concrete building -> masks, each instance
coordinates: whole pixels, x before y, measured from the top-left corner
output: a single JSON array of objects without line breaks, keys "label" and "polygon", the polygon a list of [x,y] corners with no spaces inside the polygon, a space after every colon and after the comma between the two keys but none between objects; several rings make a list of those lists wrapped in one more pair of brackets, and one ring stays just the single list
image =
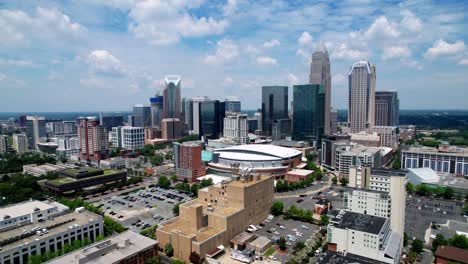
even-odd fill
[{"label": "concrete building", "polygon": [[26,133],[28,140],[28,147],[33,150],[37,150],[37,144],[46,140],[47,135],[46,134],[46,122],[45,117],[41,116],[27,116],[26,119]]},{"label": "concrete building", "polygon": [[335,168],[339,173],[340,177],[348,178],[349,173],[352,166],[365,165],[369,165],[375,168],[381,168],[382,162],[381,149],[377,147],[369,147],[358,145],[340,145],[335,151]]},{"label": "concrete building", "polygon": [[284,139],[291,136],[292,120],[288,118],[289,119],[277,119],[273,122],[272,127],[271,136],[272,140],[279,140]]},{"label": "concrete building", "polygon": [[352,66],[349,75],[349,89],[348,124],[352,133],[357,133],[375,125],[375,95],[376,73],[376,68],[367,61],[359,61]]},{"label": "concrete building", "polygon": [[6,154],[9,147],[8,140],[8,136],[4,135],[0,135],[0,155]]},{"label": "concrete building", "polygon": [[354,212],[343,211],[338,214],[333,215],[327,228],[327,235],[328,249],[343,255],[350,254],[361,256],[390,264],[398,264],[401,256],[403,240],[403,236],[398,233],[393,231],[390,227],[390,220],[386,218],[356,213]]},{"label": "concrete building", "polygon": [[338,131],[338,110],[334,109],[333,108],[330,112],[330,134],[336,134]]},{"label": "concrete building", "polygon": [[122,113],[100,113],[99,116],[100,125],[107,129],[109,132],[112,128],[113,127],[117,127],[123,125],[123,117]]},{"label": "concrete building", "polygon": [[245,144],[249,143],[247,123],[247,114],[234,113],[232,114],[228,114],[224,119],[223,137],[227,139],[231,140],[239,144]]},{"label": "concrete building", "polygon": [[56,154],[58,157],[69,158],[73,156],[79,157],[80,153],[80,142],[78,137],[62,137],[57,139],[58,148],[56,150]]},{"label": "concrete building", "polygon": [[77,127],[75,122],[73,121],[64,121],[62,122],[47,122],[46,125],[46,131],[52,135],[61,135],[76,134],[77,132]]},{"label": "concrete building", "polygon": [[163,97],[163,118],[176,118],[182,120],[181,93],[181,76],[175,75],[167,75],[164,80]]},{"label": "concrete building", "polygon": [[12,138],[13,140],[13,148],[19,155],[28,151],[28,140],[26,134],[22,133],[24,134],[13,134]]},{"label": "concrete building", "polygon": [[310,141],[311,145],[317,146],[320,144],[322,136],[325,134],[325,127],[327,127],[327,133],[330,133],[330,124],[326,122],[325,117],[327,117],[327,121],[330,122],[330,117],[329,110],[331,109],[326,110],[325,105],[326,97],[325,86],[320,84],[309,84],[305,85],[293,85],[293,106],[294,110],[293,119],[293,138],[296,140]]},{"label": "concrete building", "polygon": [[99,123],[95,117],[87,117],[85,118],[79,118],[79,122],[78,133],[80,141],[80,160],[85,161],[98,162],[103,159],[107,159],[109,156],[109,142],[107,130],[103,127],[99,125]]},{"label": "concrete building", "polygon": [[241,113],[241,101],[236,97],[229,97],[225,99],[225,111],[231,113]]},{"label": "concrete building", "polygon": [[399,104],[398,93],[395,91],[375,91],[375,126],[399,126]]},{"label": "concrete building", "polygon": [[374,147],[380,147],[381,145],[381,140],[380,136],[376,133],[368,133],[364,131],[360,131],[362,132],[354,133],[348,133],[351,137],[351,142],[354,143],[365,146]]},{"label": "concrete building", "polygon": [[132,150],[140,149],[144,147],[145,141],[145,129],[142,127],[118,126],[120,127],[112,127],[112,145],[115,147]]},{"label": "concrete building", "polygon": [[0,231],[3,232],[7,230],[14,229],[28,224],[37,223],[52,218],[57,215],[67,212],[69,208],[59,203],[51,201],[44,201],[30,200],[23,202],[19,203],[10,205],[0,208]]},{"label": "concrete building", "polygon": [[266,136],[272,136],[272,127],[275,120],[284,119],[289,119],[288,112],[288,86],[262,86],[262,115],[261,113],[262,120],[262,133]]},{"label": "concrete building", "polygon": [[28,263],[29,256],[40,254],[44,254],[48,251],[57,251],[62,249],[65,245],[70,244],[77,240],[81,241],[86,240],[95,241],[97,237],[103,235],[103,220],[101,216],[80,208],[73,212],[64,214],[60,214],[48,219],[43,218],[43,221],[31,223],[6,231],[0,233],[0,243],[2,246],[0,253],[0,263],[12,263],[24,264]]},{"label": "concrete building", "polygon": [[151,97],[150,99],[151,119],[151,127],[154,128],[160,128],[163,114],[163,103],[164,101],[163,96],[156,95],[155,97]]},{"label": "concrete building", "polygon": [[150,258],[158,255],[158,242],[132,231],[126,231],[102,241],[97,242],[82,249],[70,253],[54,259],[47,263],[52,264],[76,264],[87,263],[100,264],[147,263]]},{"label": "concrete building", "polygon": [[162,139],[170,141],[176,140],[181,138],[182,136],[183,129],[183,125],[181,121],[179,119],[175,118],[166,118],[162,120]]},{"label": "concrete building", "polygon": [[[316,50],[312,55],[311,66],[309,80],[310,84],[322,85],[324,90],[323,91],[324,96],[323,103],[323,117],[324,129],[323,133],[326,135],[331,135],[331,123],[332,125],[331,116],[331,85],[330,62],[328,52],[324,44],[319,44],[316,49]],[[295,112],[297,107],[294,107]]]},{"label": "concrete building", "polygon": [[136,127],[152,127],[152,120],[151,107],[140,104],[138,104],[133,107],[132,123],[131,126]]},{"label": "concrete building", "polygon": [[380,138],[380,146],[387,147],[389,147],[395,149],[398,147],[399,140],[398,127],[394,126],[374,126],[374,127],[366,129],[366,132],[371,133],[376,133]]},{"label": "concrete building", "polygon": [[198,190],[198,198],[180,205],[180,215],[160,224],[156,232],[161,247],[169,243],[174,247],[174,256],[179,259],[188,262],[191,252],[197,252],[203,260],[206,255],[221,246],[228,247],[231,239],[243,232],[251,224],[256,225],[267,218],[272,204],[274,190],[272,177],[246,175],[240,180],[225,184],[221,183]]},{"label": "concrete building", "polygon": [[299,165],[302,161],[302,152],[294,149],[271,145],[255,144],[248,144],[224,148],[213,151],[213,156],[211,162],[208,163],[209,170],[214,171],[218,173],[230,175],[240,169],[241,170],[250,168],[255,172],[264,175],[274,176],[277,178],[284,178],[284,176],[290,169]]},{"label": "concrete building", "polygon": [[104,160],[102,160],[99,165],[100,165],[100,168],[104,170],[115,169],[125,169],[126,167],[126,159],[125,159],[121,157],[115,157]]},{"label": "concrete building", "polygon": [[448,147],[443,147],[435,148],[420,146],[413,146],[401,150],[401,163],[402,169],[417,168],[430,168],[439,174],[449,174],[459,176],[468,176],[468,148]]},{"label": "concrete building", "polygon": [[390,218],[391,229],[403,236],[405,221],[406,193],[405,185],[407,172],[396,170],[372,169],[366,166],[361,167],[353,167],[350,172],[349,179],[349,186],[356,189],[344,193],[344,209],[354,212],[383,217]]},{"label": "concrete building", "polygon": [[416,139],[416,126],[412,125],[407,125],[409,126],[399,126],[399,136],[401,140],[402,143],[404,143],[408,140],[411,140]]},{"label": "concrete building", "polygon": [[203,142],[189,142],[179,143],[175,142],[174,145],[174,164],[176,176],[180,181],[185,179],[189,182],[196,182],[198,177],[200,177],[206,174],[206,170],[203,165],[201,156],[202,150],[202,146]]},{"label": "concrete building", "polygon": [[320,156],[320,161],[321,165],[330,170],[334,170],[338,166],[335,162],[336,158],[335,159],[336,149],[338,145],[345,146],[350,144],[350,136],[346,135],[343,136],[339,135],[332,135],[330,136],[325,136],[322,140]]},{"label": "concrete building", "polygon": [[47,164],[39,165],[33,164],[23,165],[23,174],[26,174],[38,177],[41,176],[46,175],[49,173],[53,173],[58,172],[65,169],[76,168],[77,166],[65,164],[55,164],[45,163]]}]

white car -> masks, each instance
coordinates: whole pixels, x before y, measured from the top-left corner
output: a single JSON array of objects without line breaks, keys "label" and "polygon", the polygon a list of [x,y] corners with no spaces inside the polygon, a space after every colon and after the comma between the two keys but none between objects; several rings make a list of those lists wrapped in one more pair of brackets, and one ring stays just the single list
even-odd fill
[{"label": "white car", "polygon": [[259,229],[253,225],[249,225],[249,228],[253,230],[253,231],[257,231]]}]

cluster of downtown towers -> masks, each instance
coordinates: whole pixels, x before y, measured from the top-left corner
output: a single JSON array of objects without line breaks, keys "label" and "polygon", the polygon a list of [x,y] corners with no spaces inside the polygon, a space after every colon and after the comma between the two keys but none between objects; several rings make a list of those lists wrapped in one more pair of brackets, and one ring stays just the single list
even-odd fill
[{"label": "cluster of downtown towers", "polygon": [[[312,56],[309,80],[309,84],[293,85],[293,98],[290,112],[288,109],[288,86],[263,86],[261,110],[256,116],[259,120],[255,133],[271,137],[275,140],[291,135],[294,140],[300,140],[318,144],[323,136],[337,133],[337,112],[331,109],[331,85],[330,62],[328,53],[324,45],[319,45]],[[162,127],[162,120],[169,118],[175,123],[180,122],[179,128],[204,136],[209,139],[219,138],[223,130],[223,119],[227,112],[240,112],[240,100],[227,100],[223,102],[212,100],[207,97],[196,97],[189,99],[181,99],[181,81],[179,76],[166,76],[163,95],[151,98],[151,107],[134,106],[133,126],[150,127],[155,125]],[[348,108],[348,132],[355,133],[377,126],[398,126],[399,101],[396,91],[375,91],[376,83],[376,67],[367,61],[363,60],[355,63],[351,66],[348,76],[349,93]],[[148,113],[138,113],[146,109]]]}]

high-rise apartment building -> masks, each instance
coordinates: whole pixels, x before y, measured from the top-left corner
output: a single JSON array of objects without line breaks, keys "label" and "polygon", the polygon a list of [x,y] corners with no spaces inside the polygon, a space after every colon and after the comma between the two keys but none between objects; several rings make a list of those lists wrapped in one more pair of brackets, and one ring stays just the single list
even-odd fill
[{"label": "high-rise apartment building", "polygon": [[231,140],[239,144],[248,144],[248,130],[247,121],[248,117],[247,114],[236,113],[232,112],[227,112],[224,121],[223,137]]},{"label": "high-rise apartment building", "polygon": [[189,182],[196,182],[198,177],[200,177],[206,174],[206,170],[203,166],[201,156],[202,150],[202,146],[203,142],[197,142],[174,143],[174,162],[176,175],[179,180],[184,180],[185,178]]},{"label": "high-rise apartment building", "polygon": [[395,91],[375,91],[375,126],[395,126],[399,125],[399,104],[398,93]]},{"label": "high-rise apartment building", "polygon": [[137,127],[152,127],[152,119],[151,108],[152,107],[139,104],[133,107],[133,116],[132,114],[133,119],[132,126]]},{"label": "high-rise apartment building", "polygon": [[316,84],[323,85],[324,89],[324,133],[328,136],[331,132],[331,118],[330,114],[331,108],[331,85],[330,62],[328,52],[326,48],[323,44],[319,44],[312,56],[311,66],[309,80],[309,84]]},{"label": "high-rise apartment building", "polygon": [[307,84],[303,85],[293,85],[293,105],[294,109],[293,120],[293,139],[301,141],[308,141],[316,145],[320,143],[321,138],[325,132],[325,99],[326,95],[324,86],[319,84]]},{"label": "high-rise apartment building", "polygon": [[262,133],[267,136],[272,136],[272,127],[275,120],[282,119],[289,119],[288,112],[288,86],[263,86],[262,89]]},{"label": "high-rise apartment building", "polygon": [[145,139],[144,136],[144,128],[140,127],[121,126],[117,127],[112,127],[112,146],[127,149],[134,150],[143,148]]},{"label": "high-rise apartment building", "polygon": [[46,122],[45,117],[41,116],[27,116],[26,119],[26,134],[28,138],[28,144],[29,148],[33,150],[37,150],[38,149],[37,144],[45,140],[47,136],[46,133]]},{"label": "high-rise apartment building", "polygon": [[226,112],[240,113],[241,111],[241,102],[238,98],[234,97],[229,97],[225,99],[225,104]]},{"label": "high-rise apartment building", "polygon": [[77,132],[77,127],[75,122],[73,121],[65,121],[61,122],[47,122],[46,125],[46,131],[51,134],[53,135],[57,135],[76,134]]},{"label": "high-rise apartment building", "polygon": [[4,135],[0,135],[0,155],[7,153],[9,143],[8,145],[8,136]]},{"label": "high-rise apartment building", "polygon": [[28,140],[26,134],[22,133],[24,134],[13,134],[12,138],[13,140],[13,148],[19,155],[28,151]]},{"label": "high-rise apartment building", "polygon": [[371,127],[375,125],[375,96],[376,74],[376,68],[367,61],[359,61],[352,66],[349,75],[349,91],[348,114],[348,123],[350,128],[350,132],[354,133],[359,132]]},{"label": "high-rise apartment building", "polygon": [[114,127],[121,126],[123,123],[123,117],[122,113],[101,113],[99,114],[100,120],[100,125],[107,129],[109,131]]},{"label": "high-rise apartment building", "polygon": [[169,75],[165,77],[165,85],[163,91],[163,104],[164,118],[178,118],[179,120],[182,118],[181,95],[181,77],[177,75]]},{"label": "high-rise apartment building", "polygon": [[84,161],[98,162],[103,159],[107,159],[109,156],[109,142],[107,130],[103,127],[99,125],[99,121],[94,117],[87,117],[85,118],[79,118],[79,122],[78,133],[80,141],[80,159]]},{"label": "high-rise apartment building", "polygon": [[175,118],[166,118],[162,120],[162,137],[163,139],[171,141],[179,139],[182,137],[183,125],[181,121],[179,119]]}]

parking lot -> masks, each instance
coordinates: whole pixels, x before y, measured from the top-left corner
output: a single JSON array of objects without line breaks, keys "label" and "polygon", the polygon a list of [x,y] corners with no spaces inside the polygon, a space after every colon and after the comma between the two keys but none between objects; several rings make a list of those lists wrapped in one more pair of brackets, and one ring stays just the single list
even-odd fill
[{"label": "parking lot", "polygon": [[424,240],[425,236],[426,230],[431,227],[432,222],[439,224],[446,224],[448,220],[453,220],[462,222],[467,220],[461,215],[462,204],[456,201],[414,196],[415,197],[408,196],[406,204],[405,223],[405,231],[412,239],[413,237]]},{"label": "parking lot", "polygon": [[116,220],[125,227],[138,232],[142,229],[148,228],[173,217],[174,217],[172,210],[175,205],[181,203],[188,201],[192,199],[189,195],[173,190],[165,190],[158,187],[148,188],[150,187],[131,193],[125,195],[121,195],[108,198],[99,202],[94,203],[94,205],[104,210],[106,215]]},{"label": "parking lot", "polygon": [[[304,242],[308,239],[318,231],[320,227],[316,225],[311,224],[293,220],[290,219],[286,220],[281,217],[276,217],[269,221],[268,220],[264,222],[264,226],[259,230],[251,232],[258,236],[263,236],[271,239],[273,243],[281,237],[285,237],[287,241],[287,252],[290,253],[293,251],[293,247],[296,243],[300,241]],[[287,262],[291,258],[291,254],[281,254],[275,253],[273,256],[282,263]]]},{"label": "parking lot", "polygon": [[307,210],[314,210],[315,203],[320,199],[318,198],[324,198],[330,200],[333,209],[342,209],[343,205],[343,194],[339,191],[343,189],[336,187],[334,187],[331,189],[328,188],[323,191],[313,194],[309,194],[307,195],[303,194],[299,194],[295,197],[274,198],[275,200],[283,202],[285,210],[291,206],[295,205],[300,208]]}]

